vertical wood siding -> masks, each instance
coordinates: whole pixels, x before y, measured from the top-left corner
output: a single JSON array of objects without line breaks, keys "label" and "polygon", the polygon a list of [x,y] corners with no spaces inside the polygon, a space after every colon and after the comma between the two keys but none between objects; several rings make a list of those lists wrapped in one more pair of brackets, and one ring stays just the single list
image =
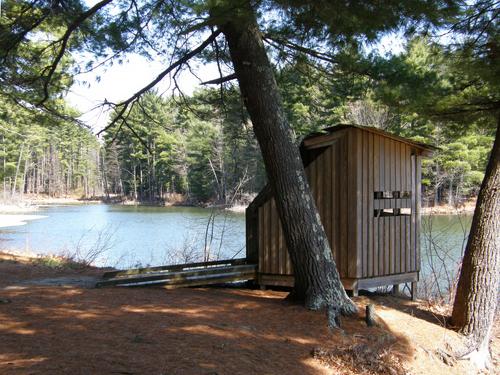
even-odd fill
[{"label": "vertical wood siding", "polygon": [[[368,222],[368,227],[373,229],[373,251],[368,245],[365,249],[370,260],[370,254],[380,262],[369,262],[368,268],[373,267],[373,273],[363,271],[363,277],[381,276],[418,271],[415,266],[417,262],[417,243],[415,235],[418,215],[416,201],[419,197],[417,186],[417,176],[421,176],[416,169],[415,157],[411,155],[416,153],[410,145],[369,132],[363,132],[363,137],[368,139],[368,147],[363,150],[368,156],[367,165],[363,165],[363,171],[367,171],[368,177],[368,207],[373,205],[375,210],[366,209],[367,216],[363,218],[363,223]],[[379,209],[393,209],[405,213],[404,208],[411,209],[411,216],[401,214],[394,216],[376,216],[373,211]],[[375,198],[374,192],[379,192],[393,194],[393,198],[379,199]],[[372,153],[370,146],[370,137],[373,137],[374,148]],[[372,165],[373,181],[371,178],[369,169]],[[406,192],[410,194],[409,198],[402,195]]]},{"label": "vertical wood siding", "polygon": [[[420,157],[411,145],[354,127],[327,147],[308,150],[306,172],[341,278],[367,278],[419,271],[418,242],[418,204],[420,184],[417,178],[420,174]],[[257,225],[259,272],[277,275],[293,275],[293,270],[286,246],[274,199],[270,198],[258,207],[255,221]],[[393,198],[382,198],[376,194],[390,194]],[[402,214],[407,212],[404,208],[411,209],[411,216]],[[395,210],[396,215],[389,215],[387,210]]]}]

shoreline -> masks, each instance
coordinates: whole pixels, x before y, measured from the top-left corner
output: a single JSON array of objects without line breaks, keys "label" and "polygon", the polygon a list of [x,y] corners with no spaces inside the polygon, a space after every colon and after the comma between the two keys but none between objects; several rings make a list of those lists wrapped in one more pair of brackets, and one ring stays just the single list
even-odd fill
[{"label": "shoreline", "polygon": [[[98,204],[104,204],[130,206],[172,207],[189,207],[204,208],[221,207],[228,211],[236,213],[245,213],[247,205],[243,204],[237,204],[228,207],[204,205],[190,203],[183,201],[177,200],[170,202],[143,202],[134,200],[110,199],[106,199],[105,197],[88,199],[71,196],[61,197],[28,196],[23,199],[10,201],[0,201],[0,214],[23,213],[33,212],[44,206],[59,205],[75,205]],[[424,215],[443,215],[466,214],[473,214],[477,200],[471,200],[458,207],[449,205],[429,206],[421,206],[421,213]]]},{"label": "shoreline", "polygon": [[421,213],[424,215],[461,215],[465,214],[468,215],[472,215],[474,212],[476,204],[476,200],[466,201],[462,206],[456,206],[444,205],[421,207]]},{"label": "shoreline", "polygon": [[55,205],[75,205],[98,204],[103,204],[123,206],[177,207],[211,208],[216,207],[222,208],[228,211],[239,213],[244,213],[248,205],[237,204],[227,207],[220,205],[216,205],[196,204],[185,201],[178,200],[162,202],[154,202],[123,199],[120,197],[113,197],[109,198],[103,197],[99,197],[86,199],[72,196],[59,197],[31,196],[27,196],[22,199],[16,200],[0,201],[0,213],[20,213],[36,211],[40,207]]},{"label": "shoreline", "polygon": [[0,213],[0,228],[5,228],[26,225],[28,221],[42,219],[48,217],[41,215],[29,215],[9,214],[4,214]]},{"label": "shoreline", "polygon": [[22,199],[4,200],[0,200],[0,214],[33,212],[38,210],[40,207],[54,205],[73,205],[96,204],[100,204],[104,202],[99,199],[91,199],[87,200],[73,197],[60,197],[56,198],[28,196]]}]

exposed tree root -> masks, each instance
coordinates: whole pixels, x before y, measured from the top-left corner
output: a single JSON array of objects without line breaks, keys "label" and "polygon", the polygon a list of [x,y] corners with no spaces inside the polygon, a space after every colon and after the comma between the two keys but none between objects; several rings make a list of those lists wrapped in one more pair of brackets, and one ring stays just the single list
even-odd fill
[{"label": "exposed tree root", "polygon": [[489,348],[489,337],[485,339],[478,345],[473,338],[467,336],[466,349],[460,353],[455,355],[458,360],[467,360],[471,362],[478,370],[488,370],[492,368],[491,358],[491,354]]}]

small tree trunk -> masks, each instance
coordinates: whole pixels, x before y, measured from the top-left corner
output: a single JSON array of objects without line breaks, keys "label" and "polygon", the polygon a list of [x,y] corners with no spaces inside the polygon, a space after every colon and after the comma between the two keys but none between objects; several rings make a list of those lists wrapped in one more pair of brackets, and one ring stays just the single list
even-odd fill
[{"label": "small tree trunk", "polygon": [[[330,326],[336,326],[335,317],[341,314],[351,314],[357,311],[355,304],[349,299],[341,283],[328,240],[320,220],[306,177],[299,150],[295,142],[294,135],[287,121],[273,70],[266,53],[252,7],[247,3],[247,10],[236,15],[221,27],[227,40],[231,57],[245,105],[252,121],[255,134],[261,149],[270,185],[273,191],[282,225],[285,239],[294,269],[295,282],[294,297],[305,301],[306,307],[313,309],[327,308]],[[213,16],[217,19],[217,11],[227,14],[227,9],[214,9]]]},{"label": "small tree trunk", "polygon": [[142,165],[139,166],[139,171],[140,191],[140,200],[143,200],[144,196],[144,190],[143,185],[144,187],[143,180],[143,176]]},{"label": "small tree trunk", "polygon": [[448,202],[448,206],[452,207],[454,205],[453,194],[453,177],[450,177],[449,180],[449,185]]},{"label": "small tree trunk", "polygon": [[434,202],[433,206],[435,207],[439,205],[439,201],[440,183],[440,167],[439,163],[436,163],[436,175],[434,187]]},{"label": "small tree trunk", "polygon": [[16,190],[17,183],[19,172],[21,162],[23,153],[24,145],[24,141],[21,146],[21,147],[16,168],[12,190],[11,196],[14,197]]},{"label": "small tree trunk", "polygon": [[498,301],[500,282],[500,128],[500,118],[495,140],[477,202],[463,261],[452,313],[452,322],[462,333],[468,337],[468,353],[480,368],[489,365],[490,357],[488,347]]},{"label": "small tree trunk", "polygon": [[136,203],[138,199],[137,186],[137,181],[136,170],[136,166],[134,163],[133,170],[133,178],[134,196],[134,200]]},{"label": "small tree trunk", "polygon": [[2,137],[3,149],[3,199],[5,202],[6,198],[7,191],[6,184],[6,156],[7,154],[6,149],[6,145],[5,136]]},{"label": "small tree trunk", "polygon": [[103,191],[107,199],[109,200],[109,189],[108,176],[108,172],[106,164],[106,159],[104,153],[104,149],[101,149],[100,154],[97,155],[100,155],[101,167],[102,178],[103,184]]},{"label": "small tree trunk", "polygon": [[23,194],[28,193],[28,172],[29,164],[30,152],[28,147],[28,152],[26,153],[26,157],[25,159],[23,172],[22,185],[20,189],[20,193]]}]

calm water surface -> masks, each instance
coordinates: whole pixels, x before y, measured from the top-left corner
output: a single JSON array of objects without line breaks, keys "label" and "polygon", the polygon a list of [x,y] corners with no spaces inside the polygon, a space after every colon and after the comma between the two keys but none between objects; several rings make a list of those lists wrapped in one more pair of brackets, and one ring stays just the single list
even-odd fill
[{"label": "calm water surface", "polygon": [[205,235],[213,257],[227,258],[244,256],[245,219],[243,214],[226,213],[217,215],[207,233],[207,224],[212,210],[187,207],[160,207],[126,206],[97,204],[93,205],[51,206],[41,208],[34,214],[46,216],[46,218],[28,221],[26,225],[0,229],[0,248],[29,252],[39,254],[71,254],[78,251],[84,256],[95,249],[103,248],[107,249],[98,258],[96,264],[102,266],[129,267],[139,265],[159,265],[177,261],[194,261],[203,254],[205,246]]},{"label": "calm water surface", "polygon": [[421,265],[420,280],[418,288],[421,295],[438,295],[442,297],[447,296],[450,288],[453,288],[456,280],[456,273],[463,255],[469,232],[472,220],[472,214],[466,215],[444,215],[422,216],[421,239]]},{"label": "calm water surface", "polygon": [[[226,213],[217,215],[207,231],[211,210],[202,208],[125,206],[97,204],[97,205],[52,206],[40,209],[36,214],[48,217],[30,222],[23,226],[0,229],[0,248],[43,254],[51,253],[66,254],[78,251],[83,255],[101,246],[107,249],[99,257],[96,264],[119,267],[129,267],[139,265],[159,265],[178,261],[196,261],[202,255],[206,236],[212,258],[244,257],[245,253],[245,218],[243,214]],[[460,259],[471,221],[471,216],[443,215],[439,216],[423,216],[421,237],[422,255],[422,274],[428,274],[433,270],[442,276],[448,269],[452,270],[456,263]]]}]

